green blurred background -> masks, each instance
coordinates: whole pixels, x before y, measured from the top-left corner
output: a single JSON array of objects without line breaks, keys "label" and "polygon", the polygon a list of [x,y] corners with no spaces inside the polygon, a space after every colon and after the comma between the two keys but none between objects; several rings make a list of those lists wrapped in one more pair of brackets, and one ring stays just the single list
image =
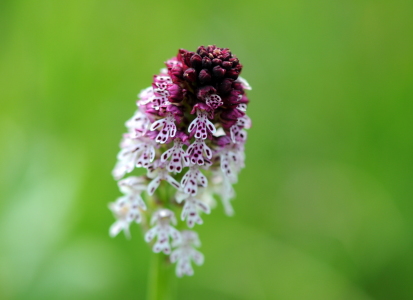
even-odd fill
[{"label": "green blurred background", "polygon": [[2,1],[0,8],[0,299],[145,299],[150,252],[137,225],[132,226],[132,241],[121,235],[111,240],[107,230],[114,220],[106,205],[121,194],[110,174],[115,162],[124,123],[134,112],[137,92],[151,84],[152,77],[179,48],[194,50],[200,45],[214,44],[232,49],[244,65],[243,76],[251,85],[249,113],[253,121],[247,145],[247,164],[236,186],[235,217],[226,218],[220,205],[204,219],[205,224],[198,227],[206,260],[204,266],[195,268],[195,276],[178,280],[178,299],[322,299],[413,299],[413,20],[413,1],[364,0],[336,1],[332,0],[228,1],[79,1]]}]

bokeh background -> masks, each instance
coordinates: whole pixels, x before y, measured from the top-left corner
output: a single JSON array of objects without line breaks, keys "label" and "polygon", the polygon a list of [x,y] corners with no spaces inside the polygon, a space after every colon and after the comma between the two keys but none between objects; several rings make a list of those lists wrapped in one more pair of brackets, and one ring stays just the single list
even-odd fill
[{"label": "bokeh background", "polygon": [[236,186],[235,217],[226,218],[220,205],[205,219],[205,224],[198,227],[203,244],[201,251],[207,256],[204,266],[195,268],[195,276],[178,280],[178,299],[301,299],[346,299],[356,300],[385,299],[413,299],[413,10],[413,1],[364,0],[336,1],[331,0],[227,1],[85,1],[1,0],[0,8],[0,299],[144,299],[147,291],[147,277],[150,253],[138,226],[132,226],[132,240],[126,240],[122,234],[111,240],[107,230],[114,220],[106,205],[120,195],[111,174],[125,122],[134,112],[137,93],[151,83],[152,77],[179,48],[194,50],[200,45],[214,44],[231,48],[244,64],[243,77],[251,83],[249,114],[253,121],[247,145],[247,164]]}]

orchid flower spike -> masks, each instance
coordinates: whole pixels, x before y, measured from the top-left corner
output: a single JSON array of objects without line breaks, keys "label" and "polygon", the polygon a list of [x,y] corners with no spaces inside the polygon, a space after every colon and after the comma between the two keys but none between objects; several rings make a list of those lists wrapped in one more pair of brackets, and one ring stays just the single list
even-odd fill
[{"label": "orchid flower spike", "polygon": [[[177,55],[165,62],[165,67],[153,78],[151,86],[138,93],[137,109],[133,115],[126,123],[127,132],[123,135],[116,164],[112,173],[124,195],[108,205],[117,220],[110,228],[110,236],[116,236],[122,229],[128,237],[131,222],[141,223],[146,242],[150,243],[153,251],[170,255],[170,263],[176,263],[176,275],[180,277],[194,274],[191,261],[200,266],[204,260],[203,254],[196,250],[200,245],[198,234],[189,228],[208,223],[207,216],[215,205],[213,195],[218,196],[227,215],[232,215],[234,211],[230,202],[235,196],[233,186],[238,180],[238,174],[245,165],[245,154],[244,150],[247,137],[246,129],[251,128],[251,120],[246,114],[249,101],[245,92],[252,88],[240,75],[243,67],[236,56],[227,48],[212,46],[199,46],[196,52],[180,49]],[[132,172],[137,168],[146,168],[146,175],[123,178],[127,174]]]}]

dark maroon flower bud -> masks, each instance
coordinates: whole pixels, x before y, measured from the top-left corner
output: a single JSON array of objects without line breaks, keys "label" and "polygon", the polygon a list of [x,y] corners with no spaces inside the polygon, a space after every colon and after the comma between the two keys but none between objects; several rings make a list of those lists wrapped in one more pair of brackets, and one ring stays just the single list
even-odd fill
[{"label": "dark maroon flower bud", "polygon": [[196,54],[194,54],[190,59],[191,66],[196,69],[200,69],[202,65],[202,59],[200,55]]},{"label": "dark maroon flower bud", "polygon": [[179,51],[178,60],[182,62],[188,66],[190,66],[190,57],[195,53],[186,50],[184,49],[180,49]]},{"label": "dark maroon flower bud", "polygon": [[243,89],[242,83],[237,81],[234,81],[232,85],[232,87],[233,89],[242,91]]},{"label": "dark maroon flower bud", "polygon": [[232,78],[233,79],[237,79],[239,75],[239,71],[236,69],[235,68],[228,70],[226,73],[226,77]]},{"label": "dark maroon flower bud", "polygon": [[196,81],[197,77],[197,73],[195,69],[191,68],[186,69],[183,75],[183,78],[187,81],[192,83]]},{"label": "dark maroon flower bud", "polygon": [[225,60],[226,60],[232,57],[232,53],[227,49],[224,49],[222,52],[222,59]]},{"label": "dark maroon flower bud", "polygon": [[191,66],[190,61],[190,59],[195,53],[191,51],[188,51],[184,49],[180,49],[179,51],[180,57],[179,56],[180,61],[182,61],[185,65],[189,67]]},{"label": "dark maroon flower bud", "polygon": [[232,85],[233,79],[227,78],[226,78],[219,84],[218,89],[218,91],[223,94],[225,94],[232,90]]},{"label": "dark maroon flower bud", "polygon": [[218,77],[216,78],[220,78],[224,77],[224,76],[226,72],[227,71],[220,66],[218,65],[213,68],[213,72],[214,76]]},{"label": "dark maroon flower bud", "polygon": [[216,139],[216,143],[221,147],[225,147],[227,145],[231,143],[231,138],[226,135],[222,136],[221,136]]},{"label": "dark maroon flower bud", "polygon": [[205,48],[203,49],[202,49],[197,53],[202,57],[208,56],[208,53]]},{"label": "dark maroon flower bud", "polygon": [[191,66],[191,62],[190,60],[191,58],[194,54],[194,52],[187,52],[185,55],[184,60],[185,64],[189,67]]},{"label": "dark maroon flower bud", "polygon": [[237,58],[233,57],[234,58],[230,58],[229,61],[232,62],[234,68],[237,64],[238,66],[239,60]]},{"label": "dark maroon flower bud", "polygon": [[205,47],[203,46],[199,46],[197,50],[197,53],[202,56],[203,56],[208,53],[207,52],[207,51]]},{"label": "dark maroon flower bud", "polygon": [[239,109],[235,108],[231,109],[227,109],[223,111],[222,112],[220,115],[221,120],[224,128],[229,128],[233,125],[236,124],[237,120],[245,115],[245,113],[241,112]]},{"label": "dark maroon flower bud", "polygon": [[217,58],[215,58],[212,60],[212,64],[215,65],[221,65],[222,62],[223,61]]},{"label": "dark maroon flower bud", "polygon": [[214,45],[209,45],[206,50],[210,53],[212,53],[216,48],[216,46]]},{"label": "dark maroon flower bud", "polygon": [[177,57],[178,61],[183,62],[184,62],[183,59],[185,55],[185,53],[189,52],[188,51],[184,49],[179,49]]},{"label": "dark maroon flower bud", "polygon": [[183,70],[182,67],[177,66],[173,66],[169,71],[169,73],[171,77],[174,82],[180,79],[182,79],[183,74]]},{"label": "dark maroon flower bud", "polygon": [[241,98],[238,102],[240,104],[248,104],[249,102],[249,100],[245,94],[243,94]]},{"label": "dark maroon flower bud", "polygon": [[212,66],[212,62],[211,62],[210,58],[206,57],[203,57],[202,62],[202,68],[208,69]]},{"label": "dark maroon flower bud", "polygon": [[216,89],[212,86],[209,85],[199,88],[197,95],[197,98],[201,100],[205,99],[206,96],[211,94],[215,94],[216,93]]},{"label": "dark maroon flower bud", "polygon": [[171,102],[179,102],[183,100],[183,96],[182,89],[179,85],[175,84],[172,85],[167,88],[167,89],[170,94],[170,98]]},{"label": "dark maroon flower bud", "polygon": [[229,95],[225,97],[222,99],[226,105],[238,105],[242,97],[243,91],[232,89],[229,94]]},{"label": "dark maroon flower bud", "polygon": [[239,64],[236,66],[232,68],[238,71],[238,74],[240,74],[242,70],[243,67],[242,64]]},{"label": "dark maroon flower bud", "polygon": [[200,102],[193,106],[193,107],[190,113],[193,114],[195,113],[197,109],[201,109],[207,111],[211,109],[208,105],[202,102]]},{"label": "dark maroon flower bud", "polygon": [[223,61],[221,65],[223,68],[228,70],[232,68],[232,62],[228,61]]},{"label": "dark maroon flower bud", "polygon": [[211,73],[206,69],[202,69],[199,74],[198,78],[199,78],[201,84],[205,84],[210,82],[211,80]]}]

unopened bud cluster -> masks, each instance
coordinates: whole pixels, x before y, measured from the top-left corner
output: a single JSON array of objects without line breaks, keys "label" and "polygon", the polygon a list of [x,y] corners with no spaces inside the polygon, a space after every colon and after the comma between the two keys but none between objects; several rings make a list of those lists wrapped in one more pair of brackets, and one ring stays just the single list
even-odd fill
[{"label": "unopened bud cluster", "polygon": [[[199,265],[203,263],[203,255],[194,248],[200,247],[200,241],[197,233],[185,227],[193,228],[196,224],[203,224],[202,214],[210,214],[210,208],[216,203],[211,195],[217,195],[222,201],[226,214],[233,215],[233,210],[230,201],[235,195],[232,185],[237,182],[238,173],[244,166],[244,146],[247,136],[245,130],[252,124],[246,113],[248,99],[244,91],[251,89],[247,82],[239,76],[243,67],[229,49],[212,46],[201,46],[195,53],[183,49],[179,50],[178,55],[166,62],[166,68],[153,78],[152,86],[141,91],[137,103],[138,109],[130,120],[126,122],[128,132],[124,134],[120,145],[121,149],[117,157],[118,161],[112,173],[124,195],[109,205],[117,221],[110,227],[110,236],[116,236],[122,229],[128,237],[131,222],[141,223],[147,243],[152,243],[153,252],[162,252],[170,256],[170,261],[176,264],[176,273],[179,277],[193,274],[191,261]],[[122,179],[127,173],[132,172],[135,168],[146,168],[147,174],[143,176],[132,176]],[[178,223],[177,214],[181,219]]]}]

